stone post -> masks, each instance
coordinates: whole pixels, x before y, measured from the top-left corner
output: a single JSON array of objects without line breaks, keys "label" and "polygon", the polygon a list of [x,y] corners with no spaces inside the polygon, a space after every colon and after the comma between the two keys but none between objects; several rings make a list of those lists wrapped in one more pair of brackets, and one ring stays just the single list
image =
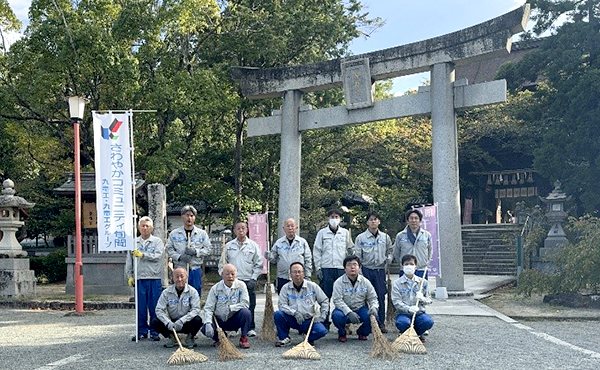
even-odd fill
[{"label": "stone post", "polygon": [[8,179],[3,182],[2,196],[0,194],[0,297],[7,298],[32,297],[36,295],[36,281],[34,271],[30,270],[30,262],[29,258],[23,258],[28,255],[23,250],[15,235],[19,228],[23,226],[24,222],[20,220],[20,209],[31,208],[35,205],[28,202],[24,199],[15,195],[14,184],[12,180]]},{"label": "stone post", "polygon": [[[167,204],[166,199],[166,187],[162,184],[148,184],[148,215],[153,221],[154,226],[153,235],[163,240],[166,246],[167,234],[167,213],[166,208]],[[163,274],[162,283],[163,287],[169,286],[167,263],[168,259],[165,250],[164,259],[164,264],[165,266]]]},{"label": "stone post", "polygon": [[280,178],[279,185],[278,226],[277,232],[278,238],[283,236],[283,222],[288,218],[293,218],[299,223],[300,211],[300,193],[301,165],[301,134],[299,130],[299,110],[302,96],[302,92],[297,90],[292,90],[284,92],[281,120]]},{"label": "stone post", "polygon": [[433,192],[434,202],[438,205],[441,277],[437,282],[437,286],[446,287],[448,291],[464,291],[462,244],[460,218],[460,203],[457,129],[455,113],[453,88],[454,78],[454,63],[440,63],[434,65],[431,70],[431,103],[433,178]]}]

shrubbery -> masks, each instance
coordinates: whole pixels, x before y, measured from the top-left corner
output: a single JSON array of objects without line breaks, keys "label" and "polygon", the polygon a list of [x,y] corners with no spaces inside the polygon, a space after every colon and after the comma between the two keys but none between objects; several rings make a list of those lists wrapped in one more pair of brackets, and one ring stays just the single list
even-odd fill
[{"label": "shrubbery", "polygon": [[46,256],[34,257],[30,258],[30,268],[35,271],[36,278],[39,278],[43,275],[45,275],[49,283],[66,281],[67,269],[65,259],[67,256],[67,252],[66,248],[61,248],[52,252]]},{"label": "shrubbery", "polygon": [[570,218],[566,228],[569,233],[574,235],[575,242],[570,242],[566,245],[559,248],[551,259],[557,271],[553,274],[531,269],[523,272],[519,277],[519,292],[528,295],[535,293],[562,293],[566,292],[595,293],[600,292],[600,219],[589,215],[578,218]]}]

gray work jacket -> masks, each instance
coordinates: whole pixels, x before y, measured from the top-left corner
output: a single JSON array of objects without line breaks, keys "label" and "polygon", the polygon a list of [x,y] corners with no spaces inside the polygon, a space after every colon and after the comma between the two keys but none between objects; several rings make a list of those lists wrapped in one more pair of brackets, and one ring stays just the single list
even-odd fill
[{"label": "gray work jacket", "polygon": [[299,262],[303,263],[305,271],[305,276],[310,277],[312,272],[312,254],[307,241],[303,238],[297,235],[293,239],[291,246],[286,236],[284,236],[275,242],[271,249],[270,256],[270,262],[277,262],[277,277],[290,280],[290,263]]},{"label": "gray work jacket", "polygon": [[178,320],[184,323],[191,321],[194,317],[199,316],[201,312],[199,295],[196,289],[187,284],[186,285],[180,296],[178,296],[175,285],[172,285],[163,290],[160,296],[155,310],[157,318],[166,325],[170,322],[174,322]]},{"label": "gray work jacket", "polygon": [[[191,234],[191,240],[189,241],[189,245],[196,250],[196,255],[191,258],[189,269],[196,269],[201,268],[203,261],[203,257],[211,253],[211,243],[207,233],[195,225]],[[171,231],[166,245],[166,249],[169,256],[173,261],[173,268],[183,267],[186,268],[186,264],[178,260],[180,256],[185,253],[185,250],[188,245],[187,234],[183,226]]]},{"label": "gray work jacket", "polygon": [[378,298],[374,288],[369,280],[358,274],[356,283],[353,286],[347,275],[345,273],[335,281],[333,287],[332,300],[335,307],[341,310],[346,315],[352,311],[355,311],[368,304],[368,307],[377,310],[379,306],[378,302]]},{"label": "gray work jacket", "polygon": [[[421,279],[419,276],[413,275],[413,279],[409,279],[403,274],[399,279],[395,280],[392,285],[392,294],[391,292],[392,302],[397,313],[409,314],[409,307],[415,305],[416,301],[416,293],[419,291]],[[425,305],[429,304],[432,302],[429,296],[427,280],[424,280],[422,289],[425,299],[419,301],[419,312],[425,312]]]},{"label": "gray work jacket", "polygon": [[244,281],[253,280],[257,280],[262,271],[263,265],[263,259],[259,245],[247,237],[241,244],[237,238],[228,242],[225,247],[226,248],[225,261],[221,258],[219,262],[218,270],[220,275],[222,273],[223,263],[230,263],[237,267],[237,278]]},{"label": "gray work jacket", "polygon": [[[142,257],[138,258],[137,271],[137,279],[162,279],[163,272],[166,265],[164,258],[164,245],[161,239],[152,235],[151,235],[145,240],[140,236],[135,239],[135,248],[143,253]],[[127,252],[125,268],[127,278],[133,277],[134,273],[133,258],[130,250]]]},{"label": "gray work jacket", "polygon": [[241,309],[249,307],[249,294],[245,283],[237,279],[232,284],[231,289],[228,290],[223,280],[220,281],[210,289],[203,311],[203,323],[212,322],[214,315],[223,321],[227,321],[232,316]]},{"label": "gray work jacket", "polygon": [[343,269],[343,261],[347,255],[353,255],[353,244],[349,230],[339,227],[334,235],[329,226],[328,226],[318,231],[313,248],[314,268],[317,271],[323,268],[330,268]]},{"label": "gray work jacket", "polygon": [[297,312],[301,313],[304,317],[306,319],[312,318],[314,311],[314,305],[316,301],[320,306],[320,310],[319,314],[322,319],[326,318],[329,312],[329,299],[325,294],[318,284],[305,279],[299,292],[296,288],[294,288],[293,281],[287,282],[282,288],[279,295],[278,304],[279,309],[285,313],[292,316]]},{"label": "gray work jacket", "polygon": [[377,236],[375,236],[367,229],[366,231],[358,235],[355,241],[354,252],[360,259],[363,266],[370,269],[384,269],[393,257],[393,245],[389,236],[385,232],[378,231]]},{"label": "gray work jacket", "polygon": [[409,240],[407,232],[408,226],[405,229],[397,234],[395,239],[394,252],[396,258],[399,263],[404,255],[409,254],[414,255],[417,259],[417,269],[424,269],[428,264],[432,255],[432,241],[431,234],[427,231],[421,228],[418,231],[414,245]]}]

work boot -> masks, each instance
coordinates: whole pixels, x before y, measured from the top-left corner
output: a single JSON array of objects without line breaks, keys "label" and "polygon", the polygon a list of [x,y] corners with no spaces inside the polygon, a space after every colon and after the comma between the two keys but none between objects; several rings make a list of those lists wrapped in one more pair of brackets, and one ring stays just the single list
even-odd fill
[{"label": "work boot", "polygon": [[177,346],[178,345],[176,340],[174,336],[174,334],[170,334],[168,338],[168,341],[165,345],[164,343],[164,347],[168,348],[172,348]]},{"label": "work boot", "polygon": [[240,346],[240,348],[246,349],[250,348],[250,344],[249,344],[247,336],[241,336],[239,344]]},{"label": "work boot", "polygon": [[184,343],[184,347],[189,348],[193,348],[197,346],[197,345],[195,342],[194,336],[193,336],[189,334],[188,335]]}]

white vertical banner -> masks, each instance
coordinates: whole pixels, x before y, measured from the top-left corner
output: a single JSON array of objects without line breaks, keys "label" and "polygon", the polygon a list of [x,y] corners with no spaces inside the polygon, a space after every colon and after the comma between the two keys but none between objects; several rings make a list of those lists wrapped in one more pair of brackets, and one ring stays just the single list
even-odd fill
[{"label": "white vertical banner", "polygon": [[133,236],[132,171],[129,124],[130,114],[115,114],[111,113],[103,114],[92,112],[93,118],[95,158],[95,173],[98,228],[98,251],[125,251],[134,249]]}]

